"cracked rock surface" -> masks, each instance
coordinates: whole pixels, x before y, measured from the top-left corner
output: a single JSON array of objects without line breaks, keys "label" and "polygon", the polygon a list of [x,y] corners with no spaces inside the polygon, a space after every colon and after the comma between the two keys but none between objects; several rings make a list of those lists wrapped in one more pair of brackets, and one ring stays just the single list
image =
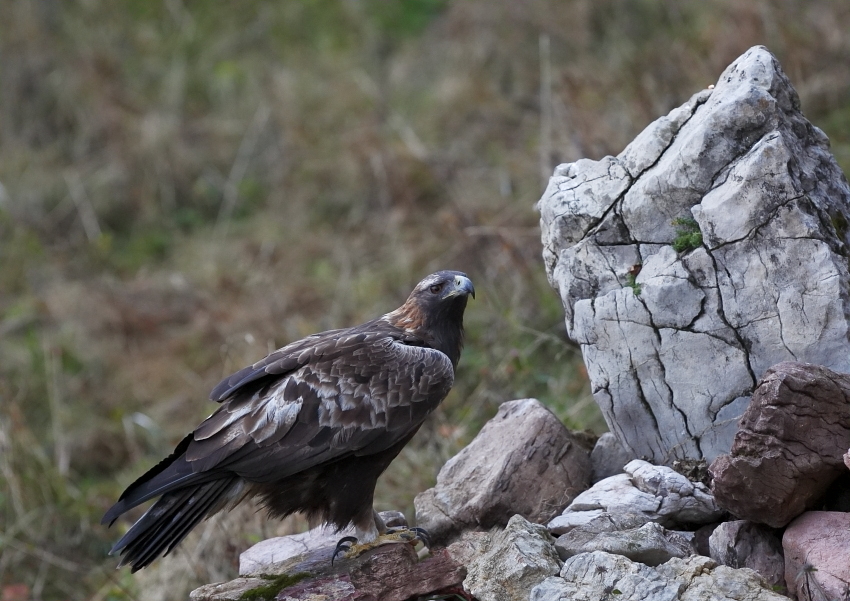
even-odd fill
[{"label": "cracked rock surface", "polygon": [[588,486],[591,471],[590,450],[581,439],[569,431],[548,409],[535,399],[523,399],[503,403],[494,418],[488,421],[472,442],[443,466],[438,475],[436,486],[415,497],[416,524],[427,530],[433,542],[443,543],[466,529],[488,529],[497,525],[505,525],[513,515],[518,514],[533,522],[547,522]]},{"label": "cracked rock surface", "polygon": [[[531,523],[518,515],[511,518],[504,530],[484,533],[471,543],[476,549],[472,552],[462,552],[454,558],[465,565],[468,574],[462,587],[480,601],[524,601],[528,599],[530,590],[547,577],[557,574],[561,565],[551,537],[544,526]],[[450,546],[449,555],[453,554]]]},{"label": "cracked rock surface", "polygon": [[622,556],[597,551],[573,556],[565,562],[559,576],[549,577],[531,590],[530,601],[595,601],[613,599],[620,601],[780,601],[788,599],[771,591],[756,573],[748,569],[735,569],[718,565],[708,557],[692,556],[684,559],[674,558],[654,569]]},{"label": "cracked rock surface", "polygon": [[802,116],[798,96],[774,56],[762,47],[753,47],[726,69],[714,89],[698,92],[687,103],[651,124],[618,156],[595,161],[585,159],[558,167],[539,203],[545,266],[551,285],[559,292],[564,306],[568,335],[581,345],[595,397],[612,431],[629,454],[667,465],[678,458],[711,460],[730,449],[737,425],[758,380],[767,368],[782,361],[804,361],[850,372],[848,259],[850,188],[830,152],[827,137]]}]

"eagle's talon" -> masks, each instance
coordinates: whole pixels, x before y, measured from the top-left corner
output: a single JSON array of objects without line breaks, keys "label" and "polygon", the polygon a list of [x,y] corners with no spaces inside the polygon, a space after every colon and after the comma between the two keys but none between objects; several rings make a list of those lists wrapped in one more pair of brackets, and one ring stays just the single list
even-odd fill
[{"label": "eagle's talon", "polygon": [[340,553],[343,552],[343,557],[346,558],[349,552],[356,544],[358,540],[355,536],[346,536],[339,540],[332,556],[331,565],[333,566],[335,560]]},{"label": "eagle's talon", "polygon": [[431,541],[429,533],[425,529],[418,527],[413,527],[409,529],[416,534],[416,539],[420,540],[424,545],[426,547],[431,548]]},{"label": "eagle's talon", "polygon": [[394,528],[387,528],[385,532],[370,542],[359,543],[357,538],[352,536],[344,537],[338,542],[332,558],[332,566],[335,559],[341,554],[343,559],[350,560],[358,557],[367,551],[386,544],[392,544],[403,543],[415,546],[417,542],[422,542],[427,548],[430,543],[430,537],[424,529],[413,527],[398,527]]}]

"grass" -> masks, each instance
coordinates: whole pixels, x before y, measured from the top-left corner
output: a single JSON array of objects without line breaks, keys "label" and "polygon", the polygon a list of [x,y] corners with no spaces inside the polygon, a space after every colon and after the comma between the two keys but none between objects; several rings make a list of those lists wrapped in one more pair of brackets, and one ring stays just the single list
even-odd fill
[{"label": "grass", "polygon": [[807,116],[828,133],[841,166],[850,170],[850,98],[841,67],[850,59],[848,7],[826,0],[750,6],[724,0],[678,3],[639,0],[498,2],[418,0],[398,5],[381,0],[229,3],[65,2],[8,1],[0,27],[0,531],[0,584],[24,587],[32,599],[161,599],[182,596],[197,584],[233,577],[239,552],[259,538],[305,526],[302,522],[267,523],[249,507],[206,523],[167,560],[134,576],[105,555],[124,525],[106,531],[98,519],[123,489],[211,410],[205,393],[224,375],[303,334],[361,322],[397,306],[421,276],[442,267],[469,272],[480,296],[468,307],[467,344],[453,393],[383,477],[378,488],[378,509],[401,508],[410,515],[413,495],[431,485],[441,464],[466,444],[504,400],[537,396],[571,427],[604,430],[577,348],[565,340],[562,309],[543,272],[535,202],[556,163],[617,153],[648,123],[710,83],[751,44],[768,43],[799,89]]},{"label": "grass", "polygon": [[639,296],[642,290],[641,285],[637,283],[636,278],[636,274],[632,273],[626,273],[626,286],[632,289],[635,296]]},{"label": "grass", "polygon": [[696,249],[702,245],[703,237],[698,224],[693,218],[677,218],[672,221],[672,225],[676,226],[676,236],[672,243],[672,247],[676,252],[681,253]]}]

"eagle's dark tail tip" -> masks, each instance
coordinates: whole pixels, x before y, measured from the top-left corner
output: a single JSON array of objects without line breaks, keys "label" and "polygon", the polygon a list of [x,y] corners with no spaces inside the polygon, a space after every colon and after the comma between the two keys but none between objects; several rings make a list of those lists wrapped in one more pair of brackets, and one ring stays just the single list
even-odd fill
[{"label": "eagle's dark tail tip", "polygon": [[168,554],[198,523],[220,510],[233,498],[239,487],[239,478],[229,477],[179,489],[165,494],[150,508],[110,550],[109,555],[121,554],[120,566],[129,565],[133,573],[147,566],[160,556]]}]

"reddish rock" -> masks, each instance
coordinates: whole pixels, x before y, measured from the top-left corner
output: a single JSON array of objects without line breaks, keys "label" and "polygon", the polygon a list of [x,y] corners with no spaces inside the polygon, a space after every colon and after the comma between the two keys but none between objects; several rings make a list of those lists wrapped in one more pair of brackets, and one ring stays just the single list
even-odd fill
[{"label": "reddish rock", "polygon": [[513,515],[520,515],[532,522],[544,524],[566,507],[577,495],[588,487],[591,472],[590,449],[581,437],[569,431],[548,409],[534,398],[502,403],[496,416],[488,422],[470,444],[444,465],[438,476],[436,486],[418,495],[415,500],[416,525],[427,530],[433,542],[443,543],[466,529],[488,529],[494,526],[504,526]]},{"label": "reddish rock", "polygon": [[248,593],[265,598],[274,598],[283,601],[314,601],[319,598],[328,601],[402,601],[460,587],[468,571],[443,548],[421,562],[413,547],[407,544],[388,544],[376,548],[352,560],[343,559],[330,563],[335,546],[309,551],[287,561],[268,565],[266,573],[236,579],[228,582],[204,585],[190,594],[190,601],[239,601]]},{"label": "reddish rock", "polygon": [[782,527],[817,501],[835,479],[846,469],[842,457],[850,445],[850,375],[836,373],[825,367],[802,363],[783,362],[767,370],[742,418],[730,454],[719,456],[709,468],[713,477],[712,490],[719,505],[738,517],[776,527]]},{"label": "reddish rock", "polygon": [[782,542],[785,556],[785,578],[790,593],[800,599],[846,599],[850,590],[850,514],[838,512],[825,512],[813,511],[804,513],[791,523],[785,531]]},{"label": "reddish rock", "polygon": [[455,562],[444,548],[426,560],[418,562],[416,554],[410,545],[400,544],[389,546],[402,548],[390,551],[393,561],[388,561],[387,554],[371,557],[349,573],[350,580],[358,594],[355,599],[382,601],[401,601],[450,587],[459,586],[467,575],[467,569]]}]

